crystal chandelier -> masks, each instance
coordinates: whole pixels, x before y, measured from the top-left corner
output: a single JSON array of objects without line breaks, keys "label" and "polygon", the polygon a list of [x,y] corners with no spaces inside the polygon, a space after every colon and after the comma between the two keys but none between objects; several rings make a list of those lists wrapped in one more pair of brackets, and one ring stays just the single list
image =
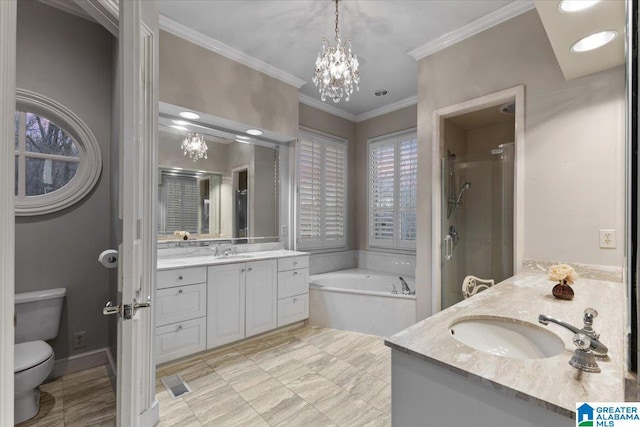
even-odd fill
[{"label": "crystal chandelier", "polygon": [[194,162],[203,158],[207,160],[207,152],[208,148],[201,134],[189,132],[187,136],[182,143],[181,148],[185,157],[189,156]]},{"label": "crystal chandelier", "polygon": [[335,34],[336,46],[332,47],[327,38],[322,38],[322,52],[318,54],[315,65],[315,71],[312,80],[316,87],[318,88],[323,102],[329,96],[336,104],[345,96],[345,101],[349,101],[354,87],[358,90],[359,76],[357,55],[352,53],[351,41],[349,37],[343,45],[338,28],[338,0],[336,0],[335,23]]}]

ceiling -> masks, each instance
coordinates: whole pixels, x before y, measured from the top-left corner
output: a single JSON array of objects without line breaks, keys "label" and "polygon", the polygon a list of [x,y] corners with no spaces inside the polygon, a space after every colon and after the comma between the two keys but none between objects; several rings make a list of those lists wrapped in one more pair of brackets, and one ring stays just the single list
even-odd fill
[{"label": "ceiling", "polygon": [[[340,0],[340,33],[343,39],[351,36],[353,48],[360,62],[360,91],[354,94],[349,102],[326,103],[355,116],[415,97],[417,93],[417,62],[407,53],[514,2],[507,0],[496,1],[464,0],[401,0],[385,1],[363,0]],[[321,47],[322,36],[333,42],[334,32],[335,7],[332,0],[220,0],[212,1],[190,0],[164,0],[159,3],[159,12],[170,19],[308,82],[299,89],[301,94],[320,101],[319,93],[311,81],[316,56]],[[373,93],[378,89],[387,89],[388,95],[377,98]]]}]

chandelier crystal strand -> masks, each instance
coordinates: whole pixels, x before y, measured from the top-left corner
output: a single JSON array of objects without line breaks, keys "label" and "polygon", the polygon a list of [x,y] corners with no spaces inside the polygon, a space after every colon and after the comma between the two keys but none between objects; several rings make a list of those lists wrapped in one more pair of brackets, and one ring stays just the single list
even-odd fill
[{"label": "chandelier crystal strand", "polygon": [[208,148],[201,134],[189,132],[187,136],[182,143],[181,148],[185,157],[187,156],[195,162],[196,161],[202,159],[207,159],[207,152]]},{"label": "chandelier crystal strand", "polygon": [[359,91],[359,76],[357,55],[353,54],[350,37],[343,45],[339,32],[338,23],[339,23],[338,4],[338,0],[336,0],[335,25],[335,33],[336,47],[331,46],[330,42],[325,38],[322,39],[322,50],[318,55],[315,65],[315,71],[312,80],[314,84],[318,88],[323,102],[330,96],[336,104],[344,97],[345,101],[349,101],[354,87]]}]

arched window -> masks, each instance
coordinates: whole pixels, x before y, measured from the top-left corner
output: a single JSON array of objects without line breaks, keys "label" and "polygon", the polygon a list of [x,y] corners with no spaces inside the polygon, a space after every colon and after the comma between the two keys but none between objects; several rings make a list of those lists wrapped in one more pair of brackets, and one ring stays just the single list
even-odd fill
[{"label": "arched window", "polygon": [[100,148],[95,137],[88,127],[78,116],[61,104],[40,94],[22,89],[17,89],[16,94],[17,111],[15,117],[15,211],[17,216],[27,216],[51,213],[65,208],[79,201],[89,193],[98,181],[102,168]]}]

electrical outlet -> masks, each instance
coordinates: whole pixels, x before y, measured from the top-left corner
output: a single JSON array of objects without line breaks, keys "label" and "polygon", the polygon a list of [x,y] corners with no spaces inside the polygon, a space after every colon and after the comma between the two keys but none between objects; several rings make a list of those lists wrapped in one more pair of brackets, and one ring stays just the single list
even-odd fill
[{"label": "electrical outlet", "polygon": [[599,243],[600,248],[616,248],[616,229],[599,229],[600,236]]},{"label": "electrical outlet", "polygon": [[86,346],[86,331],[82,331],[73,334],[73,348],[76,349],[82,348]]},{"label": "electrical outlet", "polygon": [[281,235],[283,236],[287,236],[287,233],[288,229],[287,225],[282,225],[281,228]]}]

